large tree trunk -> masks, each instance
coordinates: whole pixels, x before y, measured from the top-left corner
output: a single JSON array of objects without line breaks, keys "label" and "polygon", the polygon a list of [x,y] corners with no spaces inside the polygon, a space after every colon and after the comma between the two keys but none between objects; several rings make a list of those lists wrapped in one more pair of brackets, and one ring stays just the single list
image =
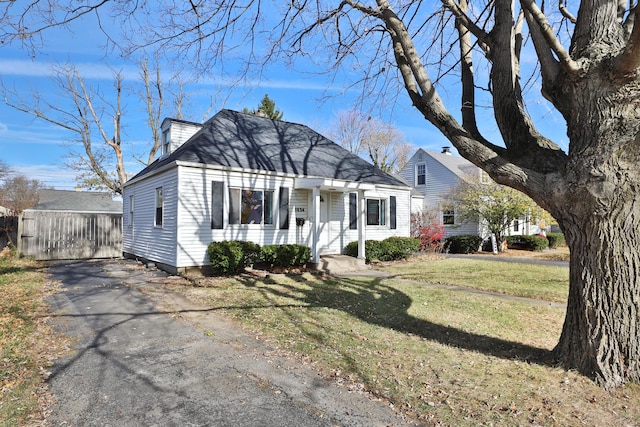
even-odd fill
[{"label": "large tree trunk", "polygon": [[640,230],[640,141],[637,86],[615,87],[602,71],[600,77],[574,88],[573,97],[575,104],[568,131],[572,145],[565,175],[568,190],[557,204],[557,216],[571,251],[570,272],[570,286],[566,318],[560,340],[555,350],[557,357],[569,367],[574,368],[594,379],[605,388],[612,388],[631,380],[640,380]]},{"label": "large tree trunk", "polygon": [[640,217],[640,204],[632,199],[610,211],[607,216],[593,215],[586,211],[581,223],[564,224],[567,241],[571,251],[570,286],[566,317],[562,333],[555,352],[559,359],[569,367],[576,368],[606,388],[616,387],[631,379],[640,380],[639,300],[640,296],[640,253],[637,249],[640,245],[639,221]]}]

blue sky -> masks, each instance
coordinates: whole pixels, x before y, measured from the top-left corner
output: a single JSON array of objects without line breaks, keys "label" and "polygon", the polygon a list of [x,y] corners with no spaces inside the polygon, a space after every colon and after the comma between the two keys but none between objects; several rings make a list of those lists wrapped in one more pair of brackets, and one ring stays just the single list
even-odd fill
[{"label": "blue sky", "polygon": [[[296,74],[283,67],[269,69],[270,78],[232,87],[223,80],[212,79],[188,86],[190,94],[187,120],[201,121],[208,110],[210,116],[222,108],[227,108],[240,110],[244,107],[255,108],[266,92],[276,102],[276,106],[283,112],[285,120],[305,124],[324,134],[339,111],[353,109],[357,94],[345,89],[339,81],[331,83],[327,77],[311,74]],[[0,48],[0,78],[4,86],[17,91],[26,98],[35,90],[52,102],[56,101],[56,91],[51,79],[53,65],[64,63],[76,66],[88,84],[99,87],[107,93],[113,84],[113,68],[122,71],[126,85],[137,81],[138,70],[133,62],[125,62],[115,55],[105,55],[100,34],[90,30],[91,26],[85,22],[84,27],[76,27],[75,33],[60,28],[46,32],[44,47],[34,55],[16,46],[4,46]],[[70,149],[80,150],[81,146],[69,144],[73,135],[53,125],[16,110],[0,102],[0,159],[19,172],[59,189],[74,189],[76,173],[63,166]],[[393,112],[388,115],[407,141],[417,147],[438,151],[442,146],[449,145],[448,141],[411,106],[406,95],[401,94]],[[150,137],[141,103],[136,98],[125,99],[125,144],[141,154]],[[541,119],[541,131],[566,149],[564,128],[557,114],[551,113],[548,104],[540,97],[532,105],[533,119]],[[495,127],[489,119],[483,121],[488,136],[496,135]],[[142,167],[129,157],[127,172],[134,173]],[[170,67],[164,66],[162,71],[168,71]]]}]

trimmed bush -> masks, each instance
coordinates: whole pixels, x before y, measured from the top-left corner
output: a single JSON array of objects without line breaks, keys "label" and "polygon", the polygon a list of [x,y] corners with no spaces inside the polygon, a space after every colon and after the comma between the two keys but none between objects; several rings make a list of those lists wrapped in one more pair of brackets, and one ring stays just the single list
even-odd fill
[{"label": "trimmed bush", "polygon": [[382,261],[390,261],[403,259],[407,259],[419,250],[420,246],[420,239],[409,237],[390,237],[380,242],[381,246],[379,258]]},{"label": "trimmed bush", "polygon": [[547,233],[546,237],[550,246],[548,247],[554,249],[564,245],[565,243],[565,239],[563,233]]},{"label": "trimmed bush", "polygon": [[[383,253],[383,247],[382,242],[375,240],[365,240],[365,259],[367,263],[374,261],[379,260]],[[357,241],[353,241],[346,245],[344,252],[347,255],[354,257],[358,257],[358,248],[359,246]]]},{"label": "trimmed bush", "polygon": [[455,236],[451,236],[445,239],[443,247],[444,251],[446,252],[458,254],[466,254],[478,252],[483,240],[482,237],[474,235],[457,235]]},{"label": "trimmed bush", "polygon": [[258,258],[260,251],[260,246],[254,242],[239,241],[230,241],[212,242],[208,247],[207,251],[211,265],[214,271],[219,274],[235,274],[241,272],[247,267],[253,264]]},{"label": "trimmed bush", "polygon": [[549,242],[546,237],[537,235],[523,235],[521,236],[510,236],[506,237],[508,248],[513,249],[517,249],[533,251],[541,251],[545,249],[549,246]]},{"label": "trimmed bush", "polygon": [[384,255],[384,247],[381,241],[373,240],[365,240],[365,254],[366,262],[376,261],[381,259]]},{"label": "trimmed bush", "polygon": [[[344,254],[349,256],[356,257],[358,256],[358,241],[352,241],[345,246],[344,250]],[[365,245],[365,249],[366,251],[366,247]]]},{"label": "trimmed bush", "polygon": [[264,245],[260,251],[260,260],[270,267],[292,267],[303,266],[310,260],[310,248],[304,245],[296,244],[285,244],[283,245]]},{"label": "trimmed bush", "polygon": [[[377,261],[390,261],[394,260],[405,259],[411,256],[420,249],[420,239],[409,237],[390,237],[382,241],[372,240],[365,240],[365,254],[366,262]],[[346,245],[344,252],[347,255],[357,257],[358,253],[358,241],[353,241]]]}]

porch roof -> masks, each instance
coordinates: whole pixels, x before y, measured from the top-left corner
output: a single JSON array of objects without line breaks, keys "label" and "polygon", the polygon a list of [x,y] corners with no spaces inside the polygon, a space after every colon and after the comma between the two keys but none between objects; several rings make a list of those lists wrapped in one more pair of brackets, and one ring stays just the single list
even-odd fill
[{"label": "porch roof", "polygon": [[340,180],[329,178],[309,178],[301,177],[295,179],[294,188],[299,189],[310,189],[318,187],[322,191],[348,192],[360,190],[373,190],[376,188],[375,184],[353,181]]}]

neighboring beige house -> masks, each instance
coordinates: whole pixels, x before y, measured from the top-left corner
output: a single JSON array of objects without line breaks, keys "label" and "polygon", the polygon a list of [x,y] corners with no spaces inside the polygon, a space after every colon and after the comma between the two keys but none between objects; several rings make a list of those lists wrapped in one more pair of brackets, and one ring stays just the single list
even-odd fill
[{"label": "neighboring beige house", "polygon": [[360,258],[364,258],[364,241],[368,239],[381,240],[391,236],[409,236],[412,204],[411,187],[346,150],[306,126],[223,109],[203,124],[168,119],[163,122],[163,145],[162,156],[127,182],[123,187],[124,231],[123,251],[126,256],[148,260],[171,272],[208,265],[207,247],[212,241],[245,240],[261,244],[303,244],[311,247],[312,263],[319,263],[321,255],[342,253],[348,243],[359,240]]}]

